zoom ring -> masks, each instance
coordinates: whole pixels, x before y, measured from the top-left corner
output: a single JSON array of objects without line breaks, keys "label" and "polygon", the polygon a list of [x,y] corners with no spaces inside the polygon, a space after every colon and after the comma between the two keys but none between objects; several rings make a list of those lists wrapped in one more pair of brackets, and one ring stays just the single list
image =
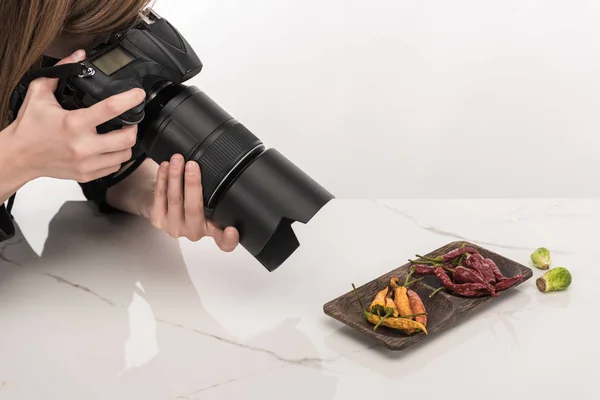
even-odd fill
[{"label": "zoom ring", "polygon": [[226,176],[237,163],[247,154],[262,142],[244,126],[237,122],[235,125],[230,126],[205,150],[197,161],[200,166],[202,175],[202,185],[205,204]]}]

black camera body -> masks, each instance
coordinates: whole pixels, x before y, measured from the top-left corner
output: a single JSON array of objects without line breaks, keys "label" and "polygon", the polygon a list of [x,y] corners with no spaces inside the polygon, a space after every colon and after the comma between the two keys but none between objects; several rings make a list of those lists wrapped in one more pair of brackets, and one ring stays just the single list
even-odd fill
[{"label": "black camera body", "polygon": [[167,21],[153,12],[142,17],[144,22],[130,30],[112,35],[110,39],[89,52],[82,73],[76,77],[61,80],[56,95],[62,107],[69,110],[88,107],[113,95],[135,88],[143,88],[147,94],[146,100],[137,107],[97,128],[100,134],[128,125],[138,124],[138,140],[134,150],[134,158],[144,155],[159,163],[170,159],[173,154],[182,154],[186,160],[196,160],[201,168],[205,210],[207,216],[222,227],[235,226],[240,234],[240,243],[269,271],[275,270],[297,249],[299,243],[291,227],[294,221],[306,223],[334,196],[274,149],[267,149],[261,140],[196,87],[182,84],[201,72],[203,65],[185,38]]}]

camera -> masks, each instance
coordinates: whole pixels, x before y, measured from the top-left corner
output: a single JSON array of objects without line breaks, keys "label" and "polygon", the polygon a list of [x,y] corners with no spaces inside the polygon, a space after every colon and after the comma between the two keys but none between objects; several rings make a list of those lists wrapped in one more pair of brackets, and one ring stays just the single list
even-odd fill
[{"label": "camera", "polygon": [[334,196],[275,149],[269,149],[245,126],[234,118],[197,87],[183,84],[200,73],[204,65],[184,37],[166,20],[151,10],[131,29],[111,35],[110,39],[91,50],[83,64],[83,72],[75,77],[61,80],[55,96],[62,107],[69,110],[88,107],[113,95],[135,88],[143,88],[148,95],[143,103],[97,129],[100,134],[129,125],[138,124],[138,139],[134,149],[134,158],[143,155],[159,163],[170,159],[173,154],[182,154],[186,161],[193,160],[200,164],[206,216],[222,227],[233,226],[239,230],[241,245],[269,271],[274,271],[294,253],[300,244],[292,229],[293,222],[308,223]]}]

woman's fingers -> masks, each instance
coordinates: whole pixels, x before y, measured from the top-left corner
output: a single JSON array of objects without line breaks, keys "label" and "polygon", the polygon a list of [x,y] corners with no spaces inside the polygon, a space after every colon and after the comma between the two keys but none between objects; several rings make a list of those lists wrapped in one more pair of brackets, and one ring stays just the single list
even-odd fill
[{"label": "woman's fingers", "polygon": [[203,202],[203,195],[199,165],[194,161],[189,161],[186,166],[184,184],[184,205],[186,230],[188,234],[188,238],[193,241],[197,241],[201,239],[204,233],[205,227],[205,220]]},{"label": "woman's fingers", "polygon": [[131,160],[132,154],[132,149],[127,149],[118,151],[111,153],[103,154],[95,156],[85,163],[90,166],[89,170],[93,170],[110,169],[115,168],[120,169],[124,163],[126,163]]},{"label": "woman's fingers", "polygon": [[[38,79],[39,84],[40,84],[38,88],[43,90],[46,94],[54,94],[58,86],[59,79],[43,78]],[[85,60],[86,54],[85,50],[78,50],[69,56],[59,61],[56,66],[73,63],[77,63]]]},{"label": "woman's fingers", "polygon": [[166,231],[173,237],[185,237],[192,241],[198,241],[207,236],[212,237],[217,245],[222,251],[229,252],[235,250],[239,243],[239,232],[234,228],[230,227],[224,230],[220,228],[212,222],[206,220],[204,213],[203,194],[201,182],[201,172],[197,163],[193,161],[186,163],[180,154],[173,156],[170,162],[165,162],[160,165],[158,170],[151,216],[152,223],[157,227]]},{"label": "woman's fingers", "polygon": [[167,214],[168,205],[167,196],[169,169],[169,162],[163,162],[159,167],[157,174],[157,179],[155,184],[153,204],[151,214],[151,221],[153,225],[159,228],[163,228],[163,224]]},{"label": "woman's fingers", "polygon": [[94,135],[89,139],[97,154],[107,153],[111,153],[133,148],[137,141],[138,125],[124,127],[104,134]]},{"label": "woman's fingers", "polygon": [[136,107],[144,101],[146,94],[142,89],[131,89],[131,90],[112,96],[87,108],[83,108],[72,112],[72,123],[82,130],[91,127],[96,127],[119,116],[129,110]]},{"label": "woman's fingers", "polygon": [[[56,101],[54,93],[56,91],[58,84],[58,79],[44,78],[38,78],[31,82],[28,89],[22,105],[19,111],[19,116],[26,110],[34,99],[38,102],[41,98],[46,102],[48,102],[55,106],[60,107]],[[58,62],[57,65],[82,61],[85,59],[85,51],[81,50],[74,53],[70,56]],[[44,104],[45,107],[50,107],[50,104]]]},{"label": "woman's fingers", "polygon": [[177,227],[177,232],[172,232],[172,234],[178,235],[183,229],[185,221],[184,214],[183,178],[184,162],[183,156],[176,154],[171,159],[168,175],[167,200],[168,209],[167,212],[168,223],[170,227]]}]

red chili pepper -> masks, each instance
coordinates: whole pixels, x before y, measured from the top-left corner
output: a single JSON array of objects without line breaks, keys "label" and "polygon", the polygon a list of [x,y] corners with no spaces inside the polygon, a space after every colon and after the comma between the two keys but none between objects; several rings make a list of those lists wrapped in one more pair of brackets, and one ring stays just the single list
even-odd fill
[{"label": "red chili pepper", "polygon": [[487,282],[485,280],[482,275],[475,270],[466,268],[462,266],[458,266],[460,267],[455,268],[455,272],[453,278],[454,283],[460,284],[471,283],[481,283],[486,285],[487,290],[491,293],[496,291],[493,286]]},{"label": "red chili pepper", "polygon": [[492,271],[497,282],[500,282],[508,278],[502,274],[495,262],[491,259],[487,257],[484,261],[490,268]]},{"label": "red chili pepper", "polygon": [[522,281],[523,281],[524,277],[522,274],[519,274],[515,276],[510,278],[506,278],[499,282],[494,285],[494,287],[496,291],[505,290]]},{"label": "red chili pepper", "polygon": [[448,261],[464,254],[479,254],[478,251],[471,247],[461,247],[456,249],[455,249],[441,256],[442,261]]},{"label": "red chili pepper", "polygon": [[478,272],[483,278],[486,283],[495,283],[496,281],[494,274],[491,269],[489,265],[485,263],[483,257],[478,254],[474,254],[467,258],[465,262],[466,266]]},{"label": "red chili pepper", "polygon": [[455,268],[454,281],[456,283],[486,283],[482,275],[476,270],[467,268],[463,266],[459,266]]},{"label": "red chili pepper", "polygon": [[452,292],[457,294],[461,294],[467,296],[473,291],[481,290],[485,290],[490,293],[493,297],[497,296],[494,287],[486,283],[467,283],[457,284],[453,283],[449,277],[444,270],[440,267],[435,267],[434,271],[436,275],[440,280],[445,287]]},{"label": "red chili pepper", "polygon": [[435,275],[434,270],[431,266],[427,265],[420,264],[416,264],[411,266],[415,269],[414,273],[418,275]]},{"label": "red chili pepper", "polygon": [[443,255],[433,258],[422,256],[417,254],[416,256],[422,259],[430,261],[436,263],[448,262],[455,258],[463,255],[464,254],[480,254],[474,248],[470,247],[460,247],[449,252]]}]

